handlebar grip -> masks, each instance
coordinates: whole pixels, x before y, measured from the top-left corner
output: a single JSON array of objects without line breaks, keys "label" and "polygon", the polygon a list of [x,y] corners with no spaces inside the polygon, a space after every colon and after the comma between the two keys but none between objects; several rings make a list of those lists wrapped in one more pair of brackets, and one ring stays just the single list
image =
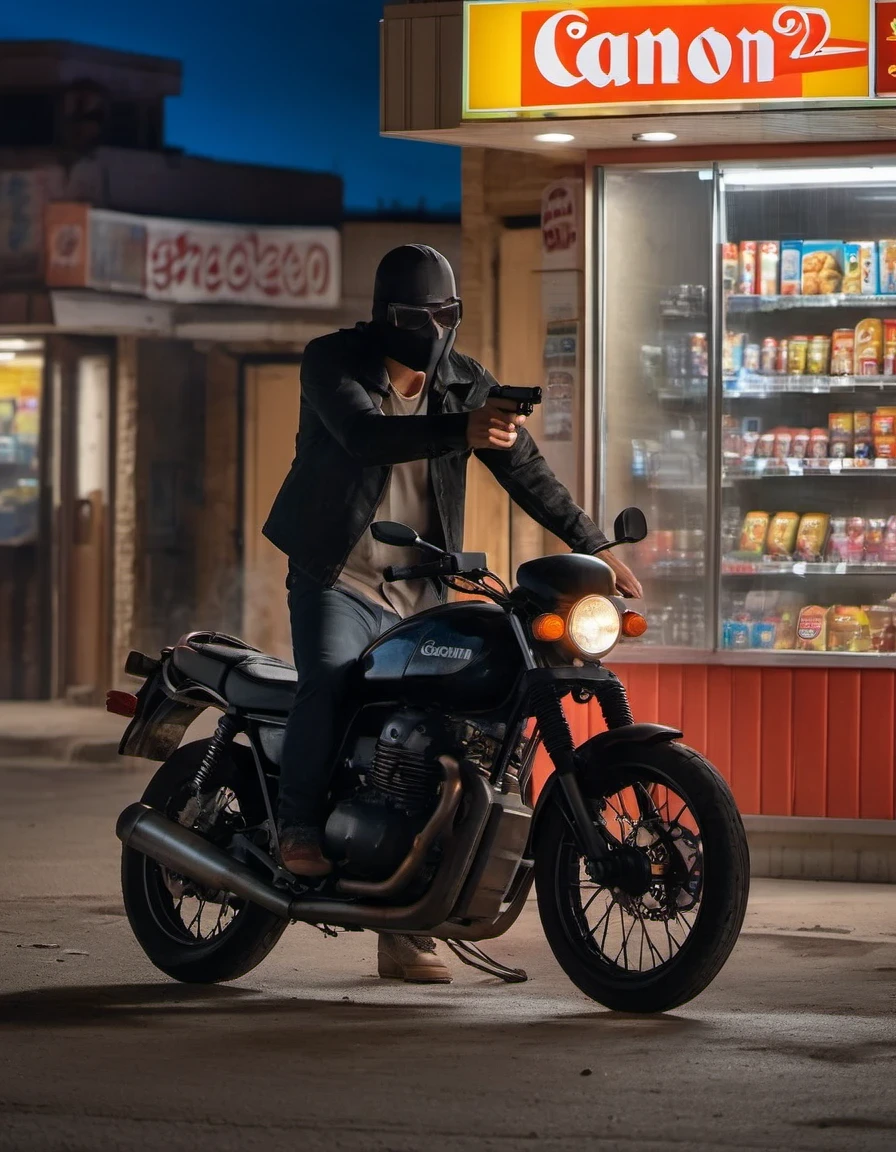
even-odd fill
[{"label": "handlebar grip", "polygon": [[419,566],[390,566],[384,569],[383,575],[386,582],[394,582],[412,578],[418,574]]}]

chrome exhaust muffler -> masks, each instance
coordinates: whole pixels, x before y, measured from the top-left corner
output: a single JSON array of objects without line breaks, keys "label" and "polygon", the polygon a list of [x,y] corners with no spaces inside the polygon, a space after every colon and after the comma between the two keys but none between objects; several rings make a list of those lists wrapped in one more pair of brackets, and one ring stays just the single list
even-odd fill
[{"label": "chrome exhaust muffler", "polygon": [[116,834],[125,846],[140,852],[160,864],[212,890],[223,890],[259,905],[285,919],[290,919],[290,907],[293,897],[287,893],[281,893],[250,869],[193,831],[182,826],[151,807],[141,803],[134,803],[124,810],[117,821]]}]

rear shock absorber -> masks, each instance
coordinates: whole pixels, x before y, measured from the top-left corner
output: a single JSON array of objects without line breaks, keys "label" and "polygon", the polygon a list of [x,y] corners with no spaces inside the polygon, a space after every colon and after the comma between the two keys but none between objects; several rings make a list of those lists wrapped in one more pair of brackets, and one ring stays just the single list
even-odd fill
[{"label": "rear shock absorber", "polygon": [[598,700],[607,729],[614,729],[628,726],[634,723],[633,715],[630,707],[625,689],[621,682],[615,675],[602,684],[597,695]]},{"label": "rear shock absorber", "polygon": [[224,714],[220,719],[212,736],[192,783],[193,794],[198,797],[207,789],[231,743],[235,737],[242,729],[241,725],[232,715]]}]

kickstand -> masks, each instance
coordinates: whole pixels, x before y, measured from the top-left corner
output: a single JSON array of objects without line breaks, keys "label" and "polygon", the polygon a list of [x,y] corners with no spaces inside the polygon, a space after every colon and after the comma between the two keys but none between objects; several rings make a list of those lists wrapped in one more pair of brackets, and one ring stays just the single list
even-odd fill
[{"label": "kickstand", "polygon": [[528,976],[525,970],[504,965],[490,957],[476,945],[469,942],[450,940],[444,941],[457,958],[463,963],[487,974],[498,978],[508,983],[521,983],[528,981]]}]

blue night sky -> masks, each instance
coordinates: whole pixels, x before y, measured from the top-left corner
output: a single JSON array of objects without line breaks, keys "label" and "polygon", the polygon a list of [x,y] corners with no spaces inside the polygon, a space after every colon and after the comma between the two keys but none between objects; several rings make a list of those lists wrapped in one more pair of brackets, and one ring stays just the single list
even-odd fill
[{"label": "blue night sky", "polygon": [[384,0],[152,0],[144,5],[131,0],[29,0],[25,3],[0,3],[0,39],[64,39],[179,59],[183,66],[183,95],[167,102],[167,142],[196,154],[217,158],[337,172],[344,177],[346,206],[352,210],[374,208],[381,202],[415,208],[422,198],[431,212],[458,208],[460,197],[460,153],[453,147],[381,139],[378,134],[378,26]]}]

